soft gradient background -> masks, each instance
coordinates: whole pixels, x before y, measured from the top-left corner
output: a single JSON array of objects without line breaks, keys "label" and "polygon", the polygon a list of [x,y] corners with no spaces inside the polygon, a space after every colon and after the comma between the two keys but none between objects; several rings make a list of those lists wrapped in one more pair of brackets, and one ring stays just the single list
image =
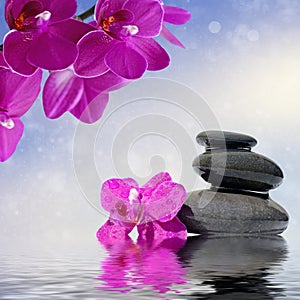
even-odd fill
[{"label": "soft gradient background", "polygon": [[[298,153],[300,142],[299,128],[300,90],[300,1],[288,0],[165,0],[166,4],[180,6],[191,11],[194,18],[184,27],[169,26],[186,46],[184,50],[162,41],[173,61],[168,69],[147,75],[173,80],[185,85],[199,94],[213,113],[222,129],[246,133],[256,137],[260,144],[253,150],[274,159],[286,173],[284,183],[276,190],[271,192],[271,196],[288,210],[291,218],[289,228],[284,234],[290,247],[298,246],[298,229],[300,216],[299,169],[300,159]],[[72,116],[66,115],[57,120],[45,119],[40,98],[23,120],[26,127],[24,136],[13,157],[0,166],[0,246],[20,248],[29,243],[64,243],[70,246],[74,240],[80,241],[92,237],[106,218],[92,206],[101,207],[95,197],[88,202],[77,179],[79,175],[74,172],[73,151],[74,136],[78,123]],[[112,160],[119,161],[112,153],[115,139],[128,122],[144,116],[164,116],[170,120],[177,120],[190,141],[184,145],[166,137],[155,130],[138,135],[136,141],[128,140],[127,145],[118,143],[119,153],[128,148],[126,160],[136,177],[146,179],[155,171],[167,169],[176,180],[186,183],[187,179],[193,181],[198,188],[204,185],[196,176],[191,168],[187,178],[182,176],[183,164],[204,150],[194,142],[196,134],[206,128],[205,124],[201,126],[191,118],[191,112],[165,103],[155,103],[144,100],[136,106],[132,104],[123,106],[121,110],[110,115],[94,143],[93,148],[95,166],[101,175],[97,186],[93,185],[94,195],[98,195],[102,180],[118,175],[117,166],[111,167]],[[131,91],[130,86],[121,91],[115,92],[107,109],[122,102]],[[0,4],[1,15],[0,34],[2,39],[7,31],[3,15],[4,0]],[[94,3],[89,0],[79,0],[78,12],[82,12]],[[87,168],[83,168],[84,176],[91,182],[95,181]],[[132,133],[139,129],[131,126]],[[206,106],[200,101],[199,108]]]}]

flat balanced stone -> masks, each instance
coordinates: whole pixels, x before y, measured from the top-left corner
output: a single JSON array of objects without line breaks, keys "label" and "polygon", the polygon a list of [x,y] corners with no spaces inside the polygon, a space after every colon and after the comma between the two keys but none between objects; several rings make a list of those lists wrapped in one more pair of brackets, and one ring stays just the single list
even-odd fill
[{"label": "flat balanced stone", "polygon": [[217,187],[223,187],[233,189],[238,189],[262,192],[266,192],[279,186],[282,182],[284,176],[282,171],[278,165],[268,158],[262,155],[246,150],[242,151],[232,150],[225,151],[215,150],[213,151],[208,151],[198,156],[193,162],[194,170],[206,181]]},{"label": "flat balanced stone", "polygon": [[219,148],[226,149],[249,149],[257,144],[257,140],[249,135],[225,131],[221,131],[211,130],[209,131],[204,131],[197,135],[196,139],[199,144],[206,147],[206,149],[214,149]]},{"label": "flat balanced stone", "polygon": [[[231,193],[211,190],[202,190],[190,193],[186,201],[178,215],[179,219],[184,223],[187,228],[188,232],[209,235],[246,235],[279,234],[283,232],[287,227],[289,218],[288,214],[282,207],[267,196],[252,194]],[[263,197],[267,197],[265,200]]]}]

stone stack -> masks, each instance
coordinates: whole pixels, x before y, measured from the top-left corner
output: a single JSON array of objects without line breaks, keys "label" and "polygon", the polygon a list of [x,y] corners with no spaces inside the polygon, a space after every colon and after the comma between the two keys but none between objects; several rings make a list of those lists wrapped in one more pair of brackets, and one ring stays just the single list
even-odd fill
[{"label": "stone stack", "polygon": [[279,166],[274,162],[266,157],[251,151],[257,142],[254,138],[247,135],[221,131],[207,131],[200,133],[197,137],[197,142],[205,147],[205,152],[196,158],[193,163],[194,169],[203,179],[212,184],[210,189],[195,191],[190,193],[178,216],[186,226],[189,232],[193,233],[226,235],[231,234],[243,235],[276,234],[283,232],[287,227],[289,218],[287,212],[278,204],[270,198],[269,191],[279,186],[283,179],[283,174]]}]

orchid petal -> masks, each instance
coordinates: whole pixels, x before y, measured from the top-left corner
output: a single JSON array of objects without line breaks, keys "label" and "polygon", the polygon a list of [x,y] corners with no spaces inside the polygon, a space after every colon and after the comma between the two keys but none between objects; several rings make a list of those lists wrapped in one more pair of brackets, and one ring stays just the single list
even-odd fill
[{"label": "orchid petal", "polygon": [[8,65],[16,72],[23,75],[27,76],[31,76],[38,68],[27,61],[27,56],[30,51],[32,44],[32,40],[25,40],[26,34],[22,33],[18,31],[11,31],[4,37],[4,45],[3,50],[4,58]]},{"label": "orchid petal", "polygon": [[20,117],[27,112],[34,102],[38,95],[40,90],[40,86],[42,78],[42,72],[43,71],[39,70],[30,77],[25,77],[12,72],[9,70],[4,69],[0,71],[0,107],[8,112],[9,116],[13,118],[16,117]]},{"label": "orchid petal", "polygon": [[70,109],[70,113],[82,122],[89,124],[91,124],[95,122],[100,119],[106,107],[109,100],[109,94],[104,92],[89,100],[85,94],[83,94],[80,100],[76,106],[74,108]]},{"label": "orchid petal", "polygon": [[51,35],[60,37],[72,42],[76,45],[80,39],[89,32],[90,32],[96,29],[94,27],[90,25],[77,20],[71,19],[65,21],[53,24],[50,26],[48,26],[48,30],[51,34]]},{"label": "orchid petal", "polygon": [[64,113],[69,110],[75,107],[80,100],[84,91],[84,85],[83,80],[75,76],[72,70],[69,69],[62,71],[51,72],[44,86],[43,95],[43,104],[45,113],[48,118],[52,119],[60,117]]},{"label": "orchid petal", "polygon": [[154,190],[149,198],[148,198],[146,203],[143,201],[145,203],[144,214],[144,218],[143,220],[145,224],[150,221],[157,220],[164,222],[168,221],[174,218],[177,214],[186,199],[186,192],[183,186],[177,183],[172,182],[168,181],[162,183]]},{"label": "orchid petal", "polygon": [[108,35],[101,31],[93,31],[84,36],[78,43],[78,56],[74,64],[74,68],[75,72],[78,76],[89,77],[95,77],[100,75],[106,72],[108,68],[104,62],[104,58],[107,52],[114,46],[115,42]]},{"label": "orchid petal", "polygon": [[129,41],[130,42],[130,46],[139,53],[146,59],[148,64],[148,68],[146,69],[154,71],[159,70],[166,68],[169,64],[170,63],[170,59],[168,54],[154,39],[150,38],[149,38],[132,37]]},{"label": "orchid petal", "polygon": [[95,20],[97,21],[101,18],[106,18],[113,15],[113,14],[122,9],[124,2],[124,0],[116,0],[112,1],[106,0],[98,0],[95,9]]},{"label": "orchid petal", "polygon": [[51,12],[51,18],[49,23],[52,23],[64,20],[71,18],[75,15],[77,7],[77,4],[76,0],[50,0],[52,1],[46,0],[38,0],[43,3],[45,9]]},{"label": "orchid petal", "polygon": [[171,43],[182,48],[185,48],[183,44],[178,40],[176,36],[172,33],[163,25],[162,29],[160,34],[167,40]]},{"label": "orchid petal", "polygon": [[3,162],[10,158],[13,153],[14,153],[19,142],[23,134],[24,128],[24,126],[21,120],[17,118],[13,118],[14,126],[12,129],[8,129],[0,125],[0,161]]},{"label": "orchid petal", "polygon": [[144,0],[142,6],[140,0],[127,0],[125,3],[123,8],[127,9],[134,12],[135,17],[134,24],[138,27],[139,31],[136,36],[147,37],[151,37],[158,36],[160,32],[162,26],[163,18],[163,14],[164,14],[162,6],[157,0]]},{"label": "orchid petal", "polygon": [[127,79],[138,79],[143,75],[147,68],[147,62],[145,58],[136,51],[128,46],[127,46],[125,42],[120,42],[106,54],[105,58],[105,62],[112,72],[113,72],[117,75]]},{"label": "orchid petal", "polygon": [[137,225],[138,232],[141,239],[151,243],[152,241],[152,248],[154,243],[157,245],[161,244],[165,240],[172,239],[174,242],[174,249],[177,245],[179,249],[187,238],[187,231],[185,225],[176,217],[171,220],[167,222],[162,222],[156,221],[144,224]]},{"label": "orchid petal", "polygon": [[33,41],[32,46],[28,55],[28,61],[32,64],[38,67],[43,68],[47,70],[59,70],[64,69],[71,65],[75,61],[77,54],[77,49],[75,44],[67,40],[57,36],[51,35],[50,33],[44,32],[37,39]]},{"label": "orchid petal", "polygon": [[3,52],[0,52],[0,71],[1,69],[1,68],[8,69],[9,69],[9,67],[4,59]]},{"label": "orchid petal", "polygon": [[161,172],[152,177],[149,181],[144,184],[141,189],[142,189],[143,197],[143,201],[145,201],[146,197],[148,200],[154,190],[162,183],[168,181],[172,181],[172,179],[168,172]]},{"label": "orchid petal", "polygon": [[130,190],[133,189],[139,190],[138,183],[133,179],[129,178],[121,179],[114,178],[108,180],[103,183],[101,193],[101,205],[106,211],[111,212],[116,209],[118,210],[120,214],[125,216],[126,208],[130,205],[129,200]]},{"label": "orchid petal", "polygon": [[131,239],[127,236],[132,230],[134,226],[133,224],[127,223],[122,223],[115,220],[110,219],[98,230],[96,235],[99,241],[100,242],[106,246],[113,245],[117,243],[122,243],[126,240]]},{"label": "orchid petal", "polygon": [[164,6],[163,5],[165,14],[164,15],[164,22],[172,23],[173,24],[178,25],[182,25],[186,23],[190,20],[191,16],[191,13],[188,11],[184,9],[178,7],[170,6]]},{"label": "orchid petal", "polygon": [[108,92],[121,87],[128,83],[128,81],[126,81],[122,78],[117,76],[112,72],[108,71],[108,72],[100,76],[93,78],[81,78],[84,84],[84,92],[80,100],[76,106],[70,111],[74,116],[83,122],[88,123],[93,123],[99,119],[102,115],[108,102],[109,98]]},{"label": "orchid petal", "polygon": [[14,19],[12,13],[12,5],[13,1],[11,0],[6,0],[5,7],[5,18],[8,25],[9,29],[13,29],[15,25],[14,23]]}]

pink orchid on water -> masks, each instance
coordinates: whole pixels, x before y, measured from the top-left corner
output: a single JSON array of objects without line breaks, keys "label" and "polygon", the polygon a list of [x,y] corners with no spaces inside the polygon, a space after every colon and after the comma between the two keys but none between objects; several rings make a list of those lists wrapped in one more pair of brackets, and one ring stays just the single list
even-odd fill
[{"label": "pink orchid on water", "polygon": [[52,71],[45,84],[43,92],[43,105],[46,116],[51,119],[57,118],[68,111],[81,121],[87,123],[92,123],[98,120],[102,115],[109,99],[109,92],[115,89],[117,89],[129,83],[129,81],[117,76],[113,73],[109,71],[102,75],[94,78],[82,78],[75,75],[72,68],[61,71]]},{"label": "pink orchid on water", "polygon": [[[178,7],[170,6],[163,5],[164,11],[164,22],[169,23],[176,25],[182,25],[186,23],[190,20],[191,16],[190,12],[184,9]],[[162,36],[171,43],[177,46],[184,48],[184,46],[177,38],[174,34],[169,31],[165,25],[164,23],[161,32],[161,36]]]},{"label": "pink orchid on water", "polygon": [[71,65],[75,60],[78,54],[76,45],[80,38],[94,27],[71,18],[75,15],[77,5],[75,0],[6,0],[5,11],[5,15],[8,26],[11,30],[5,37],[3,50],[5,59],[9,66],[16,72],[23,75],[30,76],[35,72],[37,68],[43,68],[49,70],[55,70],[64,69]]},{"label": "pink orchid on water", "polygon": [[97,29],[84,36],[78,43],[79,54],[74,66],[75,71],[79,76],[92,77],[102,74],[110,70],[119,76],[128,79],[136,79],[141,77],[146,70],[160,70],[168,66],[170,61],[168,54],[153,38],[159,35],[162,27],[164,14],[162,4],[156,0],[98,0],[95,10],[95,20],[94,25]]},{"label": "pink orchid on water", "polygon": [[2,53],[0,51],[0,160],[1,162],[5,161],[14,153],[23,133],[24,126],[20,118],[22,116],[27,112],[32,105],[39,94],[42,77],[42,71],[37,71],[32,77],[24,77],[10,71],[4,61]]},{"label": "pink orchid on water", "polygon": [[103,183],[101,194],[101,203],[103,208],[110,213],[110,219],[97,231],[97,237],[102,243],[106,243],[112,240],[119,239],[124,239],[132,230],[136,226],[141,237],[150,240],[172,238],[186,239],[187,232],[185,227],[176,216],[186,198],[186,192],[183,186],[177,183],[173,182],[169,174],[163,172],[156,175],[140,188],[138,184],[135,180],[130,178],[122,179],[110,179]]}]

